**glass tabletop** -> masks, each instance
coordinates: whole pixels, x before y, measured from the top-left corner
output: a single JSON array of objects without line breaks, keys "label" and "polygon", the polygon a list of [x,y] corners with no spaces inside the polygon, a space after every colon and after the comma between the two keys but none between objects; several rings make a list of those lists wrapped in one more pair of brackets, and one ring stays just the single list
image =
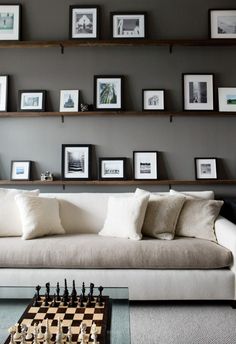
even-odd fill
[{"label": "glass tabletop", "polygon": [[[35,287],[9,287],[5,286],[0,288],[0,343],[3,344],[8,336],[8,328],[17,323],[26,308],[32,299],[35,293]],[[109,296],[111,307],[111,319],[108,334],[108,338],[107,342],[111,344],[130,344],[129,298],[128,288],[104,288],[103,293],[104,296]],[[50,294],[54,294],[56,288],[51,286]],[[45,288],[41,288],[40,294],[44,295],[46,291]],[[94,289],[94,296],[99,294],[96,287]],[[89,288],[86,288],[86,293],[89,293]],[[69,292],[73,289],[68,287]],[[75,288],[79,290],[80,286]]]}]

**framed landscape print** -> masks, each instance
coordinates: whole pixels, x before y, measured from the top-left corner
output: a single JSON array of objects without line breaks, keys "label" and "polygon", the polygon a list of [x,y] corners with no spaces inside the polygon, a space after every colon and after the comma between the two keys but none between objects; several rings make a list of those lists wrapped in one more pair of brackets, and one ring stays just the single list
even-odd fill
[{"label": "framed landscape print", "polygon": [[1,76],[0,74],[0,112],[7,111],[7,104],[8,86],[8,76]]},{"label": "framed landscape print", "polygon": [[235,39],[236,37],[236,9],[211,9],[210,11],[209,9],[209,14],[210,38],[217,39]]},{"label": "framed landscape print", "polygon": [[209,110],[214,110],[214,89],[213,91],[214,75],[212,74],[183,74],[183,106],[184,110],[193,110],[197,111],[204,110],[211,111]]},{"label": "framed landscape print", "polygon": [[31,169],[32,161],[28,161],[24,160],[20,161],[16,160],[15,161],[11,161],[11,180],[30,180],[31,178]]},{"label": "framed landscape print", "polygon": [[61,90],[60,93],[60,112],[78,112],[79,108],[79,90]]},{"label": "framed landscape print", "polygon": [[99,161],[99,179],[102,180],[124,180],[125,178],[126,164],[126,158],[100,158]]},{"label": "framed landscape print", "polygon": [[200,179],[217,179],[217,159],[215,158],[195,158],[195,177],[197,180]]},{"label": "framed landscape print", "polygon": [[156,151],[134,151],[133,154],[133,167],[134,179],[153,180],[157,179],[158,177],[157,171],[158,161],[157,162],[158,152]]},{"label": "framed landscape print", "polygon": [[27,91],[23,90],[24,91],[20,90],[19,93],[19,111],[45,111],[46,93],[46,91],[42,90],[31,90]]},{"label": "framed landscape print", "polygon": [[10,5],[0,5],[0,40],[20,40],[20,35],[21,15],[21,6],[20,4],[12,5],[8,4]]},{"label": "framed landscape print", "polygon": [[90,179],[90,175],[91,153],[91,145],[71,144],[62,144],[62,180],[86,180]]},{"label": "framed landscape print", "polygon": [[112,33],[112,37],[115,38],[146,38],[146,13],[144,12],[112,12],[111,15]]},{"label": "framed landscape print", "polygon": [[236,88],[232,87],[228,88],[224,87],[222,88],[218,88],[218,92],[219,110],[221,112],[223,111],[228,112],[236,112]]},{"label": "framed landscape print", "polygon": [[94,104],[96,110],[123,110],[123,76],[106,76],[98,75],[94,77]]},{"label": "framed landscape print", "polygon": [[72,5],[74,6],[70,6],[70,39],[95,39],[99,38],[99,10],[98,6],[88,6]]},{"label": "framed landscape print", "polygon": [[163,110],[165,109],[164,100],[164,90],[150,89],[143,89],[143,94],[142,105],[143,111],[148,111]]}]

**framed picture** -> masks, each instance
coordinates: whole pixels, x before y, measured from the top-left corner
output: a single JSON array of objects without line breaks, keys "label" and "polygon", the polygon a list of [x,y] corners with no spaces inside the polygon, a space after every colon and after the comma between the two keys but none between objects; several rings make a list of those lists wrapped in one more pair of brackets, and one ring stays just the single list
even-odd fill
[{"label": "framed picture", "polygon": [[7,102],[8,84],[8,76],[1,76],[0,74],[0,112],[5,111],[7,111]]},{"label": "framed picture", "polygon": [[42,90],[30,90],[28,91],[23,90],[19,91],[19,111],[45,111],[46,93],[46,91]]},{"label": "framed picture", "polygon": [[60,112],[78,112],[79,108],[79,91],[77,90],[61,90],[60,93]]},{"label": "framed picture", "polygon": [[165,110],[164,99],[164,90],[150,89],[143,89],[142,92],[143,92],[142,105],[143,111],[146,111]]},{"label": "framed picture", "polygon": [[197,111],[206,110],[211,111],[209,110],[214,110],[214,93],[213,89],[214,79],[214,74],[183,74],[183,106],[184,110],[193,110]]},{"label": "framed picture", "polygon": [[210,30],[209,34],[210,38],[215,39],[235,39],[236,37],[236,9],[210,9],[209,12],[209,24]]},{"label": "framed picture", "polygon": [[98,75],[94,77],[94,102],[96,110],[123,110],[123,76],[106,76]]},{"label": "framed picture", "polygon": [[31,178],[31,171],[32,161],[20,160],[22,161],[15,160],[13,161],[11,161],[11,180],[30,180]]},{"label": "framed picture", "polygon": [[20,3],[15,5],[0,5],[0,40],[20,40],[20,36],[21,14],[21,7]]},{"label": "framed picture", "polygon": [[133,154],[133,163],[134,179],[153,180],[157,179],[158,177],[157,171],[158,163],[157,161],[158,153],[157,151],[134,151]]},{"label": "framed picture", "polygon": [[90,179],[91,151],[91,145],[71,144],[62,144],[62,180],[83,180]]},{"label": "framed picture", "polygon": [[197,180],[200,179],[217,179],[217,159],[215,158],[195,158],[195,177]]},{"label": "framed picture", "polygon": [[126,176],[125,177],[126,165],[126,158],[100,158],[99,161],[99,179],[102,180],[124,180]]},{"label": "framed picture", "polygon": [[112,33],[112,37],[115,38],[146,38],[146,13],[144,12],[112,12],[111,15]]},{"label": "framed picture", "polygon": [[231,87],[229,88],[223,87],[225,88],[218,88],[218,95],[219,107],[219,111],[232,112],[236,112],[236,88]]},{"label": "framed picture", "polygon": [[99,7],[97,6],[87,6],[74,5],[70,6],[70,39],[95,39],[99,38]]}]

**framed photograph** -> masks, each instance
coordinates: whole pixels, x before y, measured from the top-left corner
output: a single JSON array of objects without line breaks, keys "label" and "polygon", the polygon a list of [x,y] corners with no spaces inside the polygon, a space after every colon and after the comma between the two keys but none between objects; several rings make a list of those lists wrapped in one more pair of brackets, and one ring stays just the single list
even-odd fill
[{"label": "framed photograph", "polygon": [[143,93],[142,104],[143,111],[153,111],[157,110],[160,111],[165,110],[164,99],[164,90],[150,89],[143,89],[142,92]]},{"label": "framed photograph", "polygon": [[123,76],[111,76],[95,75],[94,78],[94,104],[96,110],[123,110]]},{"label": "framed photograph", "polygon": [[213,88],[214,84],[214,74],[183,74],[183,106],[184,110],[191,110],[198,111],[205,110],[209,111],[214,110],[214,92]]},{"label": "framed photograph", "polygon": [[8,111],[7,110],[7,104],[8,86],[8,76],[1,76],[0,74],[0,112]]},{"label": "framed photograph", "polygon": [[24,91],[20,90],[19,93],[19,111],[45,111],[46,93],[46,91],[38,90],[31,90],[27,91],[23,90]]},{"label": "framed photograph", "polygon": [[91,159],[91,145],[71,144],[62,144],[62,180],[86,180],[90,179]]},{"label": "framed photograph", "polygon": [[32,161],[21,160],[23,161],[13,160],[15,161],[11,161],[11,180],[30,180],[31,178],[31,171]]},{"label": "framed photograph", "polygon": [[87,6],[74,5],[70,6],[70,39],[98,39],[99,37],[99,7],[97,6]]},{"label": "framed photograph", "polygon": [[219,110],[221,112],[236,112],[236,86],[235,88],[233,87],[228,88],[224,87],[225,88],[218,88],[218,92]]},{"label": "framed photograph", "polygon": [[126,158],[100,158],[99,161],[99,179],[102,180],[124,180],[126,176],[125,177],[126,165]]},{"label": "framed photograph", "polygon": [[158,156],[158,152],[156,151],[134,151],[133,154],[133,165],[134,179],[153,180],[154,180],[158,178],[157,170],[158,164],[158,159],[157,161]]},{"label": "framed photograph", "polygon": [[236,9],[210,9],[209,12],[209,22],[210,32],[209,34],[210,38],[215,39],[235,39],[236,37]]},{"label": "framed photograph", "polygon": [[195,157],[195,177],[197,180],[200,179],[217,179],[217,159],[215,158],[201,158],[197,157],[196,159]]},{"label": "framed photograph", "polygon": [[112,33],[112,37],[115,38],[146,38],[146,13],[144,12],[112,12],[111,15]]},{"label": "framed photograph", "polygon": [[60,112],[78,112],[79,110],[79,90],[61,90],[60,93]]},{"label": "framed photograph", "polygon": [[21,7],[20,3],[15,5],[0,5],[0,40],[20,40],[20,36],[21,14]]}]

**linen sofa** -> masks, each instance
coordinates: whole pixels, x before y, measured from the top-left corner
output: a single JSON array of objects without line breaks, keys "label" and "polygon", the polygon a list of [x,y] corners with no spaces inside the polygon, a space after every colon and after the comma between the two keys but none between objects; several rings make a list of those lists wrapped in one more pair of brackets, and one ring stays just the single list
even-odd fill
[{"label": "linen sofa", "polygon": [[[108,287],[129,287],[129,295],[131,300],[235,300],[236,296],[235,266],[234,259],[236,255],[236,225],[219,215],[214,226],[218,244],[207,240],[193,238],[179,237],[171,241],[153,239],[147,237],[140,241],[125,239],[99,236],[98,232],[102,228],[106,215],[107,205],[109,196],[127,196],[131,194],[87,193],[53,193],[47,194],[43,193],[42,197],[55,197],[59,200],[61,222],[67,234],[44,237],[25,241],[18,237],[0,237],[0,286],[32,286],[50,281],[53,285],[67,277],[69,284],[74,278],[78,286],[84,281],[88,285],[91,281],[97,285],[102,285]],[[208,192],[207,196],[211,200],[214,196],[212,192]],[[194,192],[190,194],[201,196],[199,192]]]}]

